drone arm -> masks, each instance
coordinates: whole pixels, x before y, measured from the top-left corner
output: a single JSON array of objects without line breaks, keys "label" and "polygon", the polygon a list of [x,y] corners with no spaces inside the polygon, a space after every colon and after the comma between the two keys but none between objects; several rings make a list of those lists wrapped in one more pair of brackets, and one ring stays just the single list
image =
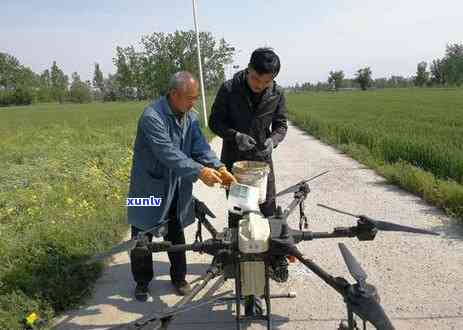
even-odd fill
[{"label": "drone arm", "polygon": [[212,225],[206,218],[206,215],[212,218],[216,217],[213,212],[209,209],[205,203],[199,200],[195,197],[193,197],[195,208],[195,216],[201,224],[203,224],[209,232],[213,238],[217,238],[216,237],[218,233]]},{"label": "drone arm", "polygon": [[307,231],[291,230],[291,234],[296,244],[302,241],[310,241],[316,239],[334,238],[349,237],[353,237],[357,236],[358,230],[357,232],[357,227],[337,227],[331,233],[327,232],[317,232]]},{"label": "drone arm", "polygon": [[217,238],[218,233],[217,231],[210,222],[209,219],[208,221],[204,215],[203,217],[199,218],[198,219],[199,222],[204,225],[204,226],[215,240],[216,236]]},{"label": "drone arm", "polygon": [[293,256],[299,260],[303,264],[330,286],[340,293],[340,294],[344,295],[345,289],[349,284],[345,279],[339,277],[335,278],[326,272],[315,263],[309,259],[305,259],[302,254],[299,250],[294,244],[291,239],[279,238],[273,238],[270,243],[270,251],[278,251],[279,254]]},{"label": "drone arm", "polygon": [[205,275],[202,276],[199,283],[193,287],[191,293],[185,296],[173,307],[178,308],[179,308],[183,306],[191,301],[209,282],[211,280],[218,275],[218,270],[217,266],[213,265],[211,265],[211,266]]},{"label": "drone arm", "polygon": [[293,237],[296,244],[302,241],[309,241],[317,239],[333,238],[352,237],[357,237],[360,241],[373,240],[375,237],[377,232],[376,228],[364,224],[360,224],[356,226],[346,227],[335,227],[332,233],[326,232],[317,232],[305,231],[291,230],[291,234]]},{"label": "drone arm", "polygon": [[[156,329],[166,329],[174,316],[190,309],[186,305],[191,302],[200,291],[214,278],[219,275],[221,271],[216,264],[212,264],[207,271],[207,273],[203,275],[198,279],[199,283],[193,287],[192,292],[185,296],[166,312],[162,313],[154,313],[148,316],[118,328],[117,329]],[[205,302],[213,302],[222,296],[218,296],[218,298],[212,297],[214,299]],[[211,296],[213,292],[212,291],[207,294],[207,296]],[[194,309],[197,304],[189,307]]]},{"label": "drone arm", "polygon": [[298,250],[298,252],[295,256],[298,260],[308,268],[325,282],[339,293],[343,295],[346,287],[350,284],[344,279],[336,276],[336,278],[329,274],[316,264],[312,260],[303,258],[302,254]]},{"label": "drone arm", "polygon": [[299,205],[301,203],[305,200],[307,196],[307,192],[301,189],[300,191],[296,192],[294,198],[288,207],[284,210],[283,214],[283,218],[286,219]]},{"label": "drone arm", "polygon": [[153,242],[148,244],[149,248],[152,253],[165,252],[180,252],[187,251],[204,252],[208,254],[214,255],[219,250],[230,247],[230,245],[221,241],[210,239],[203,242],[196,242],[192,244],[183,244],[173,245],[168,242]]},{"label": "drone arm", "polygon": [[[217,265],[213,263],[208,269],[206,274],[201,277],[199,283],[193,287],[191,293],[185,296],[177,303],[173,307],[171,311],[182,308],[187,304],[191,302],[198,293],[205,288],[208,283],[214,278],[220,274],[221,270]],[[163,325],[166,329],[172,319],[171,317],[166,319]],[[223,283],[220,279],[218,283]],[[208,294],[212,294],[211,290]]]}]

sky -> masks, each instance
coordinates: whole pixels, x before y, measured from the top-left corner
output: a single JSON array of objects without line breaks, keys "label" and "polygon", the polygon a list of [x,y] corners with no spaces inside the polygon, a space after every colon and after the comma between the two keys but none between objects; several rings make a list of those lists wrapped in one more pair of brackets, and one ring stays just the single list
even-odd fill
[{"label": "sky", "polygon": [[[382,1],[352,0],[348,1],[332,0],[319,1],[307,0],[257,0],[249,1],[197,0],[199,30],[211,32],[216,39],[223,38],[238,51],[234,58],[234,65],[245,68],[253,49],[263,46],[272,46],[280,57],[282,66],[277,82],[284,86],[292,85],[296,83],[326,81],[330,70],[343,70],[347,78],[351,78],[359,67],[371,66],[373,78],[386,77],[393,75],[411,76],[415,73],[417,63],[443,57],[447,43],[463,43],[463,0],[428,1],[424,0],[394,0]],[[194,29],[191,0],[149,1],[107,0],[91,1],[87,0],[71,1],[2,0],[0,12],[0,51],[13,55],[24,65],[39,73],[50,67],[54,60],[67,75],[77,71],[84,80],[93,78],[94,63],[98,62],[105,75],[116,72],[112,60],[117,46],[126,47],[132,45],[138,48],[142,36],[157,32],[171,33],[177,30],[187,30]],[[229,64],[225,70],[228,77],[236,70]]]}]

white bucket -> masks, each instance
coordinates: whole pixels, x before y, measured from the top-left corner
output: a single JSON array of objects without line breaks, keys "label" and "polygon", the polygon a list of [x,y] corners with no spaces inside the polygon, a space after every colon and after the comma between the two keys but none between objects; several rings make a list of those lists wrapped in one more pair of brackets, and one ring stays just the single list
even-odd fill
[{"label": "white bucket", "polygon": [[266,200],[267,186],[267,180],[270,169],[269,165],[267,163],[258,161],[238,161],[233,164],[232,172],[239,183],[248,185],[253,186],[259,189],[259,204],[263,204]]}]

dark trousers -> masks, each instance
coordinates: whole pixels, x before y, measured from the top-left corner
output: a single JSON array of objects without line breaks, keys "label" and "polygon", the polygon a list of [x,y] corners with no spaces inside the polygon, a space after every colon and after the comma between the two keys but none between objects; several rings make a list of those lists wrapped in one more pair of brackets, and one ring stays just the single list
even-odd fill
[{"label": "dark trousers", "polygon": [[[137,284],[147,284],[154,278],[153,267],[153,262],[152,255],[146,247],[138,246],[130,251],[131,268],[133,277]],[[164,241],[169,241],[173,244],[185,244],[185,238],[182,226],[176,215],[177,197],[179,192],[177,191],[169,211],[168,234],[163,237]],[[177,282],[185,279],[187,269],[186,256],[186,252],[177,252],[173,253],[168,253],[170,264],[170,274],[172,282]],[[141,230],[138,228],[132,226],[132,238],[136,237]],[[151,234],[147,234],[149,241],[152,242],[153,235]]]}]

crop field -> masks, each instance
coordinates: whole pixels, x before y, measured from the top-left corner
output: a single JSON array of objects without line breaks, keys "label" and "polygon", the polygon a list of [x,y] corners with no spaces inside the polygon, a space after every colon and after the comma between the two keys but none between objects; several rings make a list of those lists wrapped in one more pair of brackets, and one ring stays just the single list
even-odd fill
[{"label": "crop field", "polygon": [[359,91],[346,91],[327,93],[305,92],[287,94],[287,103],[291,120],[304,130],[326,142],[334,145],[369,166],[375,169],[389,180],[441,207],[449,213],[463,218],[463,89],[421,89],[389,89],[363,92]]},{"label": "crop field", "polygon": [[63,104],[42,104],[26,107],[0,108],[0,233],[0,256],[0,329],[22,329],[21,322],[28,313],[38,310],[41,318],[49,319],[56,313],[76,305],[90,290],[101,269],[100,265],[84,266],[79,262],[91,255],[106,250],[126,234],[125,203],[132,157],[132,147],[138,118],[147,102],[129,102],[125,103],[95,103],[83,105]]},{"label": "crop field", "polygon": [[[0,266],[0,329],[20,329],[24,318],[30,312],[39,311],[40,317],[47,320],[64,310],[75,306],[90,293],[93,284],[101,271],[101,265],[81,265],[88,256],[106,250],[126,234],[124,203],[128,185],[133,143],[138,118],[147,102],[117,102],[80,105],[41,104],[32,106],[0,109],[0,216],[0,252],[2,259]],[[452,214],[463,218],[463,90],[419,89],[404,90],[292,93],[287,94],[287,104],[291,120],[298,126],[324,141],[332,144],[376,170],[391,181],[421,196]]]}]

